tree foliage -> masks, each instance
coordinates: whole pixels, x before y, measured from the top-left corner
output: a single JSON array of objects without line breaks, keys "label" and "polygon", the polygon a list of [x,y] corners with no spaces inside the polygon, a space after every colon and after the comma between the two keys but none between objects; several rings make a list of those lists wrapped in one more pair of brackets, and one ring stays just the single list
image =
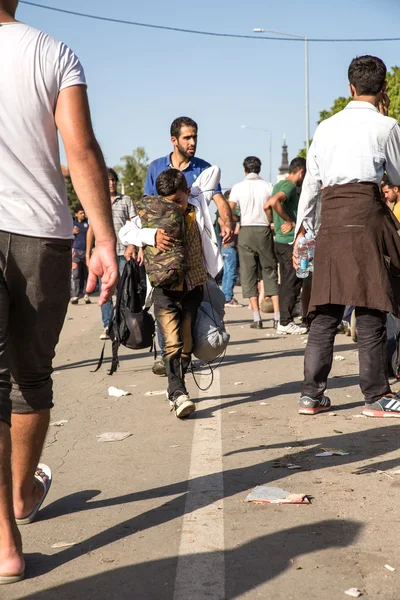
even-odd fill
[{"label": "tree foliage", "polygon": [[71,214],[74,215],[75,213],[76,208],[80,205],[80,202],[73,186],[73,184],[71,178],[69,174],[68,174],[64,176],[64,177],[67,190],[68,204]]},{"label": "tree foliage", "polygon": [[135,200],[139,199],[144,194],[144,187],[149,161],[149,159],[143,147],[137,147],[132,153],[132,155],[126,155],[121,158],[122,166],[114,167],[120,177],[120,184],[123,184],[125,193]]},{"label": "tree foliage", "polygon": [[[390,99],[389,116],[394,118],[400,122],[400,68],[395,65],[387,75],[387,92]],[[351,97],[338,97],[334,102],[332,106],[329,110],[322,110],[319,117],[318,124],[344,109],[346,106],[352,99]],[[306,152],[304,147],[299,153],[299,156],[306,157]]]}]

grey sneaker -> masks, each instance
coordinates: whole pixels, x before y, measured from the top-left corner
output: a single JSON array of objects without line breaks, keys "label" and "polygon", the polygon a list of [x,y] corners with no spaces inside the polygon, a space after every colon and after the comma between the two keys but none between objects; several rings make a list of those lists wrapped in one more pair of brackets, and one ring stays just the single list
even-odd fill
[{"label": "grey sneaker", "polygon": [[77,297],[73,297],[70,299],[70,303],[74,305],[78,304],[79,300],[79,298]]},{"label": "grey sneaker", "polygon": [[100,336],[100,340],[109,340],[110,338],[108,334],[108,327],[106,327],[103,332]]},{"label": "grey sneaker", "polygon": [[171,410],[174,410],[177,418],[183,418],[188,416],[193,413],[196,409],[195,405],[191,399],[190,399],[189,395],[182,392],[177,392],[174,397],[170,402]]},{"label": "grey sneaker", "polygon": [[152,368],[152,372],[157,375],[161,376],[165,376],[166,374],[166,369],[164,361],[162,359],[154,362]]},{"label": "grey sneaker", "polygon": [[299,410],[299,414],[310,415],[314,415],[324,411],[328,411],[331,407],[331,400],[326,396],[324,395],[320,398],[313,398],[305,396],[301,396],[299,402],[300,409]]},{"label": "grey sneaker", "polygon": [[226,302],[225,302],[224,306],[227,307],[234,307],[236,308],[244,306],[238,302],[235,298],[232,298],[230,301]]},{"label": "grey sneaker", "polygon": [[369,417],[384,418],[400,418],[400,395],[396,394],[387,394],[379,400],[371,404],[366,404],[362,414]]}]

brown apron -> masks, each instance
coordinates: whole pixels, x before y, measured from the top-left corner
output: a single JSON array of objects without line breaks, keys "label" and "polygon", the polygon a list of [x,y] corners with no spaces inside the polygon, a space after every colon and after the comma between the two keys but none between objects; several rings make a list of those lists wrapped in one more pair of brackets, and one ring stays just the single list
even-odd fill
[{"label": "brown apron", "polygon": [[335,304],[365,307],[393,313],[400,318],[400,224],[390,210],[381,199],[379,188],[375,183],[354,183],[327,187],[323,191],[321,213],[321,226],[316,239],[313,281],[310,306],[314,307],[326,304]]}]

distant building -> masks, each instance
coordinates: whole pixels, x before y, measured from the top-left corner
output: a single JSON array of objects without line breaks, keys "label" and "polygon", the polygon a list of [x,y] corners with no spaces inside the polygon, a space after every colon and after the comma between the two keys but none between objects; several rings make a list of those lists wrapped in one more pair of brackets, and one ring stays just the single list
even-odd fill
[{"label": "distant building", "polygon": [[280,166],[278,171],[277,182],[279,182],[285,179],[289,173],[289,164],[288,151],[288,147],[286,143],[286,135],[284,134],[283,140],[282,153],[281,166]]}]

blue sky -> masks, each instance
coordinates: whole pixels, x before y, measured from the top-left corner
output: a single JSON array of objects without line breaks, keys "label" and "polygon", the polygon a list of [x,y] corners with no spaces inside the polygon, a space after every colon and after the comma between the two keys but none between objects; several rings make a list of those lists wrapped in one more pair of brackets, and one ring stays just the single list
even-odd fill
[{"label": "blue sky", "polygon": [[[242,160],[249,154],[259,155],[264,165],[263,176],[268,178],[269,146],[268,133],[240,129],[243,124],[270,130],[272,134],[272,169],[274,182],[280,161],[282,137],[286,133],[290,159],[295,156],[305,140],[304,71],[304,46],[302,42],[288,42],[213,38],[106,23],[60,14],[20,4],[17,18],[49,33],[74,48],[85,68],[95,130],[108,164],[117,165],[122,156],[130,153],[136,146],[144,146],[151,160],[170,151],[169,125],[176,116],[189,115],[199,123],[198,156],[222,167],[222,186],[229,187],[242,178]],[[336,0],[332,2],[317,0],[285,0],[278,2],[267,0],[206,0],[184,4],[175,0],[143,2],[134,0],[40,0],[42,4],[105,16],[171,26],[251,35],[254,27],[269,28],[314,37],[400,37],[399,22],[400,6],[397,0]],[[310,44],[310,79],[311,135],[315,127],[319,111],[329,107],[336,96],[347,95],[347,66],[354,56],[368,53],[380,56],[389,67],[400,63],[400,42],[377,43]]]}]

